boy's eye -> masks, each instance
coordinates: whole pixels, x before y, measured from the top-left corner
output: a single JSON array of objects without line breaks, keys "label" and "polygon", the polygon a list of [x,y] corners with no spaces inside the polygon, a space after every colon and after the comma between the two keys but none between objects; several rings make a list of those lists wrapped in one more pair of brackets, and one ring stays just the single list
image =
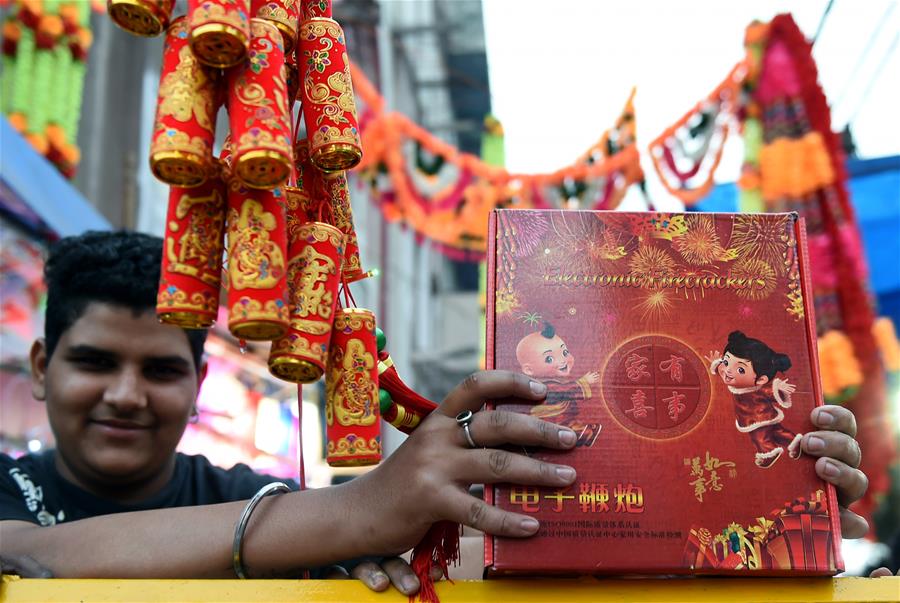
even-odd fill
[{"label": "boy's eye", "polygon": [[179,367],[167,365],[154,365],[146,368],[145,371],[148,377],[155,379],[159,379],[163,380],[170,379],[175,379],[181,377],[185,371]]},{"label": "boy's eye", "polygon": [[738,371],[741,374],[745,374],[746,372],[744,368],[740,367],[739,366]]},{"label": "boy's eye", "polygon": [[553,357],[551,356],[546,356],[544,360],[546,364],[552,364],[553,362]]},{"label": "boy's eye", "polygon": [[109,369],[113,367],[114,363],[112,359],[100,356],[82,356],[80,357],[75,357],[70,359],[71,362],[80,368],[86,370],[92,370],[96,371]]},{"label": "boy's eye", "polygon": [[568,350],[566,349],[563,350],[563,355],[564,357],[568,357],[570,354]]},{"label": "boy's eye", "polygon": [[729,366],[727,365],[729,364],[727,359],[724,359],[723,361],[723,365],[725,366]]}]

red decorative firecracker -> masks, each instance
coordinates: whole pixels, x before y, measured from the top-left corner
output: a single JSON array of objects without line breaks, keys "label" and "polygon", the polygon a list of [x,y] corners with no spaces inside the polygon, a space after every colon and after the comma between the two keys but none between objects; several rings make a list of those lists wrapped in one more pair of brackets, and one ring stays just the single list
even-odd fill
[{"label": "red decorative firecracker", "polygon": [[363,271],[360,260],[358,240],[354,225],[350,197],[349,186],[345,172],[341,171],[330,174],[323,174],[322,183],[325,195],[330,200],[332,223],[342,231],[346,237],[346,243],[344,254],[343,277],[346,282],[353,282],[366,277],[367,273]]},{"label": "red decorative firecracker", "polygon": [[[310,383],[319,379],[325,371],[340,283],[344,236],[336,227],[320,222],[306,222],[295,229],[288,228],[290,245],[289,250],[288,281],[290,313],[290,328],[287,334],[273,343],[268,360],[269,369],[272,374],[287,381],[302,383]],[[302,213],[296,193],[292,191],[287,207],[295,206]]]},{"label": "red decorative firecracker", "polygon": [[285,77],[288,93],[289,105],[293,104],[294,101],[298,100],[300,81],[299,71],[297,61],[297,49],[295,48],[286,52],[285,59]]},{"label": "red decorative firecracker", "polygon": [[228,106],[234,150],[232,163],[234,175],[249,187],[271,189],[284,183],[290,175],[293,161],[290,106],[284,72],[284,49],[278,29],[268,21],[253,18],[251,22],[252,39],[248,61],[228,73]]},{"label": "red decorative firecracker", "polygon": [[248,340],[273,340],[285,335],[289,325],[289,310],[287,302],[286,221],[284,200],[280,189],[271,190],[251,189],[243,186],[233,177],[229,182],[228,201],[228,237],[227,300],[229,316],[228,328],[236,338]]},{"label": "red decorative firecracker", "polygon": [[[302,12],[303,19],[318,18],[316,17],[327,18],[332,18],[332,4],[331,0],[307,0],[303,3]],[[298,2],[302,2],[304,0],[298,0]]]},{"label": "red decorative firecracker", "polygon": [[305,20],[300,26],[298,63],[303,74],[301,98],[310,148],[310,158],[315,165],[325,171],[349,170],[363,158],[355,103],[350,73],[350,67],[343,30],[333,19],[316,17]]},{"label": "red decorative firecracker", "polygon": [[336,312],[330,345],[328,367],[326,374],[326,427],[327,443],[326,460],[330,466],[363,466],[379,463],[381,455],[380,415],[378,397],[377,354],[374,313],[366,309],[348,308]]},{"label": "red decorative firecracker", "polygon": [[251,0],[251,16],[267,20],[276,26],[282,35],[286,54],[291,52],[296,44],[298,27],[300,16],[300,0]]},{"label": "red decorative firecracker", "polygon": [[110,17],[116,25],[133,34],[146,37],[154,37],[165,31],[169,24],[175,0],[107,0],[107,11]]},{"label": "red decorative firecracker", "polygon": [[215,117],[217,108],[216,75],[197,61],[188,44],[188,25],[185,18],[181,17],[173,22],[167,32],[158,97],[156,118],[150,152],[150,164],[153,174],[162,181],[174,186],[187,187],[198,186],[206,180],[213,168],[212,146],[214,141]]},{"label": "red decorative firecracker", "polygon": [[190,188],[172,187],[170,193],[160,283],[157,299],[157,315],[162,322],[188,328],[206,328],[214,323],[217,313],[223,260],[227,189],[220,170],[216,169],[215,174],[201,186]]},{"label": "red decorative firecracker", "polygon": [[218,68],[226,68],[239,64],[247,57],[251,34],[250,29],[250,0],[188,0],[188,18],[190,26],[190,45],[198,60],[207,65]]}]

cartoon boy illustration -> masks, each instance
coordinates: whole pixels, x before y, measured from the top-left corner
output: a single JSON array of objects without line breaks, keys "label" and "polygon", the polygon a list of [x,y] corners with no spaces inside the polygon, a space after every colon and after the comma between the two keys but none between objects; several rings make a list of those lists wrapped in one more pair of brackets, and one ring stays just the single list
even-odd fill
[{"label": "cartoon boy illustration", "polygon": [[781,424],[784,417],[783,409],[791,408],[791,395],[795,390],[795,385],[787,383],[787,379],[774,378],[776,374],[785,372],[792,366],[788,356],[774,351],[762,341],[750,338],[740,331],[730,332],[723,356],[713,351],[707,358],[710,363],[710,372],[719,376],[733,395],[737,430],[742,433],[747,433],[756,448],[755,464],[761,468],[771,467],[786,450],[791,458],[799,458],[801,434],[796,434]]},{"label": "cartoon boy illustration", "polygon": [[592,394],[591,386],[597,384],[600,378],[599,373],[595,371],[589,372],[577,379],[571,379],[575,359],[564,340],[558,335],[550,323],[545,322],[542,330],[528,334],[519,341],[516,348],[516,357],[523,373],[544,383],[548,388],[548,393],[544,404],[532,407],[531,414],[538,417],[571,427],[579,436],[578,445],[591,447],[596,440],[601,428],[600,423],[586,423],[578,419],[578,405],[575,401],[589,398]]}]

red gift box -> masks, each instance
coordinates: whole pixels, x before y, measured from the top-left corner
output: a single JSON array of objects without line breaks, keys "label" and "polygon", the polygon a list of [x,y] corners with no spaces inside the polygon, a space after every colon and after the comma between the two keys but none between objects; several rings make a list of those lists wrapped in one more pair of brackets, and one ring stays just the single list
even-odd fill
[{"label": "red gift box", "polygon": [[[799,455],[802,434],[815,430],[808,417],[822,401],[803,222],[794,214],[728,214],[578,211],[498,210],[492,213],[489,231],[486,368],[522,372],[548,386],[547,401],[537,406],[503,405],[508,409],[565,425],[575,431],[579,443],[572,451],[528,451],[533,457],[575,467],[578,481],[567,488],[538,488],[502,484],[485,488],[485,500],[501,509],[528,514],[542,522],[538,533],[529,539],[485,538],[488,574],[634,574],[831,575],[841,570],[839,516],[834,488],[815,475],[815,459]],[[814,505],[801,498],[784,510],[784,502],[821,491]]]},{"label": "red gift box", "polygon": [[227,301],[229,313],[228,328],[235,337],[248,340],[274,340],[286,334],[289,324],[289,310],[287,302],[287,243],[285,207],[280,189],[271,190],[244,188],[235,178],[229,182],[227,223],[228,227]]},{"label": "red gift box", "polygon": [[206,68],[197,61],[188,44],[188,25],[185,18],[181,17],[173,22],[166,35],[153,138],[150,151],[150,164],[153,174],[162,181],[174,186],[187,187],[197,186],[203,183],[214,168],[212,149],[214,139],[217,105],[217,79],[214,72]]},{"label": "red gift box", "polygon": [[[270,372],[278,377],[291,382],[310,383],[318,380],[325,371],[340,283],[344,236],[336,227],[318,222],[307,222],[294,229],[289,227],[290,259],[288,270],[288,280],[290,315],[290,327],[287,335],[273,342],[268,361]],[[289,200],[288,207],[295,207],[302,213],[299,202],[295,198]],[[292,198],[297,196],[292,190]]]},{"label": "red gift box", "polygon": [[311,162],[323,171],[335,171],[352,169],[361,160],[362,150],[346,45],[343,30],[337,22],[328,18],[311,18],[304,21],[300,26],[298,63],[303,74],[301,93]]},{"label": "red gift box", "polygon": [[247,55],[250,41],[249,0],[188,0],[188,16],[190,27],[190,44],[197,59],[209,66],[219,68],[227,68],[241,63]]},{"label": "red gift box", "polygon": [[165,31],[169,24],[175,0],[107,0],[107,11],[111,19],[121,28],[136,35],[148,37],[154,37]]},{"label": "red gift box", "polygon": [[329,353],[328,368],[326,374],[326,429],[327,441],[326,460],[330,466],[360,466],[376,464],[381,460],[381,444],[377,368],[377,348],[375,336],[375,316],[367,309],[349,308],[336,311]]},{"label": "red gift box", "polygon": [[300,17],[300,0],[252,0],[251,7],[252,16],[270,21],[275,25],[282,34],[285,52],[290,53],[296,45],[297,33]]},{"label": "red gift box", "polygon": [[244,65],[232,69],[228,75],[228,107],[233,147],[232,168],[233,174],[249,187],[271,189],[284,183],[290,175],[293,162],[290,111],[291,103],[288,96],[284,73],[284,51],[280,35],[276,27],[267,21],[253,18],[251,22],[252,37],[249,56]]},{"label": "red gift box", "polygon": [[217,315],[224,249],[227,188],[218,170],[203,185],[189,189],[172,187],[170,192],[159,290],[157,300],[157,315],[162,322],[188,328],[204,328],[213,325]]}]

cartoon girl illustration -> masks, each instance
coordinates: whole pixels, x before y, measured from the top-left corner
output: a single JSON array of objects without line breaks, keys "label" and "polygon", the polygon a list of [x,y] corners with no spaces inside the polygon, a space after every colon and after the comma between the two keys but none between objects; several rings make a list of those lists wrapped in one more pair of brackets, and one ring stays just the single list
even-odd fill
[{"label": "cartoon girl illustration", "polygon": [[737,430],[742,433],[747,433],[756,448],[755,464],[761,468],[771,467],[786,450],[791,458],[800,458],[800,442],[803,434],[796,434],[782,425],[784,417],[783,409],[792,407],[791,396],[796,387],[785,379],[775,378],[776,373],[785,373],[791,366],[790,358],[786,354],[777,353],[760,340],[750,338],[740,331],[730,332],[724,354],[713,352],[706,358],[710,363],[710,372],[719,376],[733,395]]},{"label": "cartoon girl illustration", "polygon": [[532,407],[530,414],[568,426],[579,434],[578,446],[592,446],[600,432],[601,426],[597,423],[586,423],[578,418],[578,401],[590,398],[592,394],[591,386],[599,383],[599,372],[591,371],[576,379],[572,377],[575,358],[564,341],[550,323],[545,322],[542,330],[533,332],[523,337],[516,346],[516,356],[523,373],[544,383],[548,388],[548,393],[544,404]]}]

